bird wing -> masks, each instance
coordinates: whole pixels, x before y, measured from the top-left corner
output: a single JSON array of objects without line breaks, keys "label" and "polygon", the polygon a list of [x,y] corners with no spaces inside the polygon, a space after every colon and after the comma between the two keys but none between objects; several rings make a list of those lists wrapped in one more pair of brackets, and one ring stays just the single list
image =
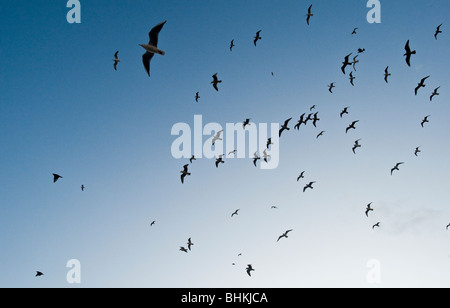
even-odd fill
[{"label": "bird wing", "polygon": [[409,40],[408,40],[405,45],[405,50],[408,55],[411,51],[409,44]]},{"label": "bird wing", "polygon": [[150,62],[154,55],[154,53],[147,52],[142,56],[144,67],[148,75],[150,76]]},{"label": "bird wing", "polygon": [[116,60],[117,58],[118,60],[118,55],[119,51],[116,51],[115,56],[114,54]]},{"label": "bird wing", "polygon": [[119,63],[115,62],[114,63],[114,69],[117,70],[117,64]]},{"label": "bird wing", "polygon": [[157,47],[158,41],[159,32],[160,32],[166,22],[167,21],[165,21],[158,24],[154,27],[153,27],[149,33],[149,44],[154,46]]}]

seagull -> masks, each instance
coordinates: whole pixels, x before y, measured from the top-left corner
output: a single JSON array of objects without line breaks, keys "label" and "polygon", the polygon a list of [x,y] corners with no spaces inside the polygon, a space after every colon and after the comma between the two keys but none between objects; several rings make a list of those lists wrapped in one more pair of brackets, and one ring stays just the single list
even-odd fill
[{"label": "seagull", "polygon": [[218,140],[224,140],[220,137],[221,135],[222,131],[223,133],[223,128],[222,130],[218,131],[214,137],[213,137],[212,141],[212,145],[215,145],[215,142]]},{"label": "seagull", "polygon": [[316,105],[314,105],[310,107],[310,111],[314,110],[316,107]]},{"label": "seagull", "polygon": [[346,133],[351,129],[356,129],[355,124],[359,122],[359,120],[355,120],[357,121],[353,121],[346,129]]},{"label": "seagull", "polygon": [[421,125],[423,128],[424,126],[424,124],[430,121],[427,119],[431,116],[429,115],[428,115],[422,120]]},{"label": "seagull", "polygon": [[307,16],[306,21],[309,26],[310,17],[314,16],[315,15],[311,12],[312,4],[311,4],[308,9],[308,12],[306,16]]},{"label": "seagull", "polygon": [[222,83],[222,80],[218,80],[217,73],[216,73],[212,76],[213,80],[211,83],[216,91],[218,91],[218,83]]},{"label": "seagull", "polygon": [[35,277],[43,276],[44,274],[42,272],[38,271],[36,271],[36,273]]},{"label": "seagull", "polygon": [[394,173],[392,172],[396,170],[399,171],[399,166],[403,164],[404,164],[404,162],[400,162],[396,164],[391,170],[391,175]]},{"label": "seagull", "polygon": [[358,53],[363,53],[365,50],[365,48],[358,48]]},{"label": "seagull", "polygon": [[334,86],[335,82],[332,82],[329,86],[328,84],[329,90],[330,91],[328,92],[333,93],[332,90],[335,86],[335,84]]},{"label": "seagull", "polygon": [[406,62],[409,67],[410,65],[410,63],[411,55],[416,54],[416,50],[412,51],[411,50],[409,44],[409,39],[406,43],[405,48],[405,52],[404,56],[406,56]]},{"label": "seagull", "polygon": [[237,150],[232,150],[234,151],[230,151],[228,154],[228,156],[232,154],[236,154]]},{"label": "seagull", "polygon": [[273,144],[272,139],[273,138],[268,138],[267,142],[266,147],[269,148],[269,146]]},{"label": "seagull", "polygon": [[380,222],[378,222],[372,226],[372,230],[373,229],[376,227],[380,227]]},{"label": "seagull", "polygon": [[281,129],[279,131],[279,137],[281,137],[282,132],[285,130],[290,130],[289,126],[288,128],[288,124],[292,119],[293,118],[288,118],[290,119],[287,119],[281,127]]},{"label": "seagull", "polygon": [[196,160],[195,155],[192,155],[189,161],[190,161],[191,165],[193,161]]},{"label": "seagull", "polygon": [[355,27],[352,32],[351,35],[357,34],[356,30],[359,30],[357,29],[359,28]]},{"label": "seagull", "polygon": [[436,29],[435,35],[434,36],[437,41],[437,36],[439,33],[443,33],[442,32],[440,29],[440,28],[442,25],[441,23]]},{"label": "seagull", "polygon": [[352,85],[353,87],[354,85],[354,84],[353,80],[357,78],[355,77],[354,77],[352,73],[354,72],[350,72],[350,76],[349,74],[350,78],[349,76],[350,82]]},{"label": "seagull", "polygon": [[254,153],[253,163],[256,168],[257,166],[256,164],[257,160],[260,160],[260,158],[257,154],[257,152]]},{"label": "seagull", "polygon": [[343,63],[342,61],[343,64],[341,68],[341,71],[345,74],[346,74],[345,72],[345,68],[349,65],[353,65],[351,64],[353,63],[349,62],[349,58],[352,53],[348,54],[345,58]]},{"label": "seagull", "polygon": [[117,50],[114,56],[116,58],[112,61],[114,61],[114,69],[117,70],[117,65],[120,61],[120,59],[118,57],[119,50],[118,52]]},{"label": "seagull", "polygon": [[200,92],[196,92],[196,94],[195,99],[197,103],[199,98],[200,98],[199,93]]},{"label": "seagull", "polygon": [[288,238],[288,235],[287,234],[292,231],[294,230],[290,229],[291,230],[288,230],[278,237],[277,243],[281,238],[284,238],[282,237]]},{"label": "seagull", "polygon": [[417,95],[418,91],[421,87],[425,87],[426,85],[424,84],[425,80],[429,78],[431,76],[429,75],[421,79],[420,83],[418,83],[418,85],[415,89],[415,95]]},{"label": "seagull", "polygon": [[181,246],[179,250],[187,253],[188,251],[185,247]]},{"label": "seagull", "polygon": [[229,48],[231,52],[233,50],[231,49],[235,46],[234,43],[234,39],[232,39],[230,43],[230,47]]},{"label": "seagull", "polygon": [[188,249],[191,250],[191,246],[195,244],[193,243],[192,242],[190,237],[188,240],[187,246],[188,244]]},{"label": "seagull", "polygon": [[147,44],[138,44],[146,50],[146,52],[142,57],[144,67],[148,75],[150,76],[150,63],[155,53],[162,55],[165,55],[165,52],[157,48],[158,43],[158,39],[159,33],[163,27],[166,22],[167,21],[165,21],[158,24],[154,27],[153,27],[149,33],[149,43]]},{"label": "seagull", "polygon": [[302,178],[304,178],[304,175],[305,171],[300,172],[302,173],[297,177],[297,182]]},{"label": "seagull", "polygon": [[312,185],[317,182],[310,182],[310,183],[306,185],[303,189],[303,192],[305,192],[307,188],[313,189],[313,186]]},{"label": "seagull", "polygon": [[250,122],[251,119],[247,118],[249,119],[246,119],[243,123],[243,128],[245,131],[245,127],[248,125],[251,125]]},{"label": "seagull", "polygon": [[420,147],[416,147],[414,154],[416,156],[418,156],[418,152],[419,154],[421,152]]},{"label": "seagull", "polygon": [[305,123],[304,120],[305,113],[303,113],[300,117],[299,121],[297,123],[294,127],[294,129],[295,129],[299,130],[300,126]]},{"label": "seagull", "polygon": [[326,131],[322,131],[316,136],[316,140],[317,139],[322,136],[325,132]]},{"label": "seagull", "polygon": [[320,118],[318,118],[318,113],[317,111],[314,115],[313,120],[313,126],[316,127],[317,120],[318,121],[320,121]]},{"label": "seagull", "polygon": [[278,209],[278,207],[276,206],[271,206],[271,209]]},{"label": "seagull", "polygon": [[384,78],[385,82],[388,83],[388,77],[391,75],[388,71],[389,67],[388,65],[385,69]]},{"label": "seagull", "polygon": [[156,221],[152,221],[150,224],[150,226],[153,226],[154,225]]},{"label": "seagull", "polygon": [[434,89],[434,90],[430,97],[430,100],[431,102],[434,96],[439,95],[439,93],[437,91],[439,90],[440,86],[438,88]]},{"label": "seagull", "polygon": [[266,151],[268,149],[264,149],[263,154],[263,158],[266,163],[268,163],[267,157],[268,158],[270,158],[270,154],[269,156]]},{"label": "seagull", "polygon": [[223,156],[223,154],[221,154],[216,160],[215,164],[216,166],[217,169],[220,163],[224,163]]},{"label": "seagull", "polygon": [[353,153],[356,154],[355,150],[360,147],[362,146],[359,144],[359,141],[362,139],[357,139],[359,140],[356,140],[352,149]]},{"label": "seagull", "polygon": [[313,120],[312,116],[314,115],[311,113],[309,113],[304,122],[305,125],[307,125],[308,121]]},{"label": "seagull", "polygon": [[260,37],[260,34],[261,30],[260,30],[256,32],[256,36],[254,38],[254,44],[256,47],[257,41],[262,39],[262,37]]},{"label": "seagull", "polygon": [[85,187],[82,183],[81,188],[81,190],[84,191]]},{"label": "seagull", "polygon": [[184,183],[184,179],[186,175],[190,175],[192,174],[188,172],[188,168],[189,164],[185,164],[183,168],[184,168],[183,171],[180,171],[181,174],[182,172],[181,177],[181,181],[183,185]]},{"label": "seagull", "polygon": [[340,116],[342,118],[344,114],[348,114],[348,108],[349,108],[351,107],[346,107],[341,111]]},{"label": "seagull", "polygon": [[251,271],[255,271],[254,270],[251,264],[248,264],[246,270],[247,273],[250,277],[251,275]]},{"label": "seagull", "polygon": [[57,180],[63,177],[57,174],[53,173],[53,182],[56,183],[54,182],[59,181]]},{"label": "seagull", "polygon": [[353,56],[352,66],[353,64],[353,68],[356,72],[356,64],[359,63],[359,60],[355,59],[359,56],[357,54],[354,58]]},{"label": "seagull", "polygon": [[368,214],[370,211],[374,211],[373,210],[371,207],[372,202],[368,204],[366,210],[365,209],[365,214],[368,218]]},{"label": "seagull", "polygon": [[231,215],[232,218],[234,215],[238,215],[238,213],[240,209],[238,209],[234,211]]}]

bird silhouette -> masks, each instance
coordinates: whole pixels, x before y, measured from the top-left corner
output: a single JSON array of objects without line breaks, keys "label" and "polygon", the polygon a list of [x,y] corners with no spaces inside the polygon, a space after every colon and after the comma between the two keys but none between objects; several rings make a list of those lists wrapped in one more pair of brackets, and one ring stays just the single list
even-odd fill
[{"label": "bird silhouette", "polygon": [[385,69],[384,75],[384,79],[387,84],[388,82],[388,77],[392,75],[388,72],[389,67],[388,65]]},{"label": "bird silhouette", "polygon": [[184,252],[187,253],[188,253],[188,251],[185,247],[181,246],[179,250]]},{"label": "bird silhouette", "polygon": [[308,11],[306,17],[307,17],[306,20],[308,26],[310,23],[310,17],[314,16],[314,13],[313,15],[311,8],[312,10],[312,4],[311,4],[308,9]]},{"label": "bird silhouette", "polygon": [[200,92],[196,92],[195,99],[197,103],[199,99],[200,98],[199,93]]},{"label": "bird silhouette", "polygon": [[342,74],[347,74],[345,73],[345,69],[348,65],[352,65],[351,61],[350,63],[349,61],[349,57],[350,57],[352,53],[348,54],[346,57],[345,55],[344,62],[342,62],[343,66],[342,64],[341,71],[344,73]]},{"label": "bird silhouette", "polygon": [[368,213],[371,211],[373,211],[373,208],[371,208],[372,202],[368,204],[365,211],[365,214],[368,218]]},{"label": "bird silhouette", "polygon": [[234,215],[238,215],[238,212],[241,210],[239,209],[235,210],[231,215],[232,218]]},{"label": "bird silhouette", "polygon": [[36,271],[36,273],[35,277],[43,276],[44,274],[42,272],[38,271]]},{"label": "bird silhouette", "polygon": [[218,130],[215,136],[213,137],[212,141],[212,145],[215,145],[215,142],[218,140],[224,140],[221,137],[221,135],[223,131],[223,129],[219,131]]},{"label": "bird silhouette", "polygon": [[303,189],[303,192],[307,191],[306,190],[306,189],[310,188],[308,189],[313,189],[313,186],[311,186],[317,182],[312,182],[308,183]]},{"label": "bird silhouette", "polygon": [[317,133],[316,139],[320,138],[318,137],[324,136],[322,135],[326,132],[325,131],[321,131],[318,135]]},{"label": "bird silhouette", "polygon": [[362,53],[365,52],[365,48],[358,48],[358,53]]},{"label": "bird silhouette", "polygon": [[257,167],[256,162],[262,158],[258,156],[256,151],[254,154],[253,163],[255,167]]},{"label": "bird silhouette", "polygon": [[359,139],[355,141],[354,144],[353,148],[352,149],[353,153],[356,154],[356,152],[355,152],[357,148],[361,147],[361,144],[360,146],[359,141],[362,139]]},{"label": "bird silhouette", "polygon": [[347,134],[349,130],[352,129],[356,129],[355,125],[360,121],[358,120],[354,121],[346,128],[346,132]]},{"label": "bird silhouette", "polygon": [[63,177],[57,174],[53,173],[53,183],[57,182],[57,181],[61,178]]},{"label": "bird silhouette", "polygon": [[193,154],[189,160],[192,165],[192,163],[195,159],[196,160],[195,154],[194,156]]},{"label": "bird silhouette", "polygon": [[82,183],[81,188],[81,190],[84,191],[85,187]]},{"label": "bird silhouette", "polygon": [[222,83],[222,80],[219,80],[217,76],[217,73],[216,73],[212,76],[213,80],[212,82],[211,80],[211,83],[216,91],[219,91],[218,86],[219,83]]},{"label": "bird silhouette", "polygon": [[355,30],[358,30],[358,27],[355,27],[352,32],[351,35],[357,34],[357,31]]},{"label": "bird silhouette", "polygon": [[150,224],[150,226],[153,226],[154,225],[156,221],[153,220]]},{"label": "bird silhouette", "polygon": [[438,34],[442,33],[442,30],[441,32],[440,28],[442,25],[441,23],[436,29],[436,31],[434,35],[434,36],[437,41],[437,38]]},{"label": "bird silhouette", "polygon": [[380,227],[380,222],[378,222],[372,226],[372,230],[373,229],[376,227]]},{"label": "bird silhouette", "polygon": [[430,102],[431,102],[434,96],[438,96],[439,94],[437,91],[439,90],[440,86],[435,89],[434,90],[430,97]]},{"label": "bird silhouette", "polygon": [[305,171],[300,172],[302,173],[297,177],[297,183],[300,179],[304,178]]},{"label": "bird silhouette", "polygon": [[253,43],[254,41],[254,46],[258,45],[257,44],[257,41],[262,39],[261,35],[260,37],[261,30],[259,30],[260,31],[257,31],[255,36],[254,39]]},{"label": "bird silhouette", "polygon": [[410,63],[411,55],[416,54],[416,50],[412,51],[411,51],[409,43],[409,39],[406,43],[405,47],[403,48],[405,48],[405,52],[404,56],[406,56],[405,60],[406,60],[407,65],[410,66]]},{"label": "bird silhouette", "polygon": [[268,138],[266,145],[266,148],[270,148],[268,147],[273,144],[272,139],[273,138]]},{"label": "bird silhouette", "polygon": [[414,150],[414,155],[417,156],[419,155],[417,154],[421,152],[420,147],[416,147],[415,152]]},{"label": "bird silhouette", "polygon": [[143,54],[142,58],[144,66],[145,69],[149,77],[150,75],[150,63],[155,53],[161,55],[165,55],[165,52],[157,47],[159,34],[161,30],[167,21],[165,21],[158,24],[150,30],[149,35],[149,43],[147,44],[138,44],[146,50],[146,53]]},{"label": "bird silhouette", "polygon": [[269,156],[266,151],[268,150],[266,149],[264,149],[263,154],[263,159],[267,164],[268,162],[268,158],[270,158],[270,154]]},{"label": "bird silhouette", "polygon": [[358,55],[354,56],[356,57],[353,57],[352,65],[354,70],[356,71],[356,64],[359,63],[359,60],[357,60]]},{"label": "bird silhouette", "polygon": [[288,238],[288,233],[294,230],[291,229],[289,230],[288,230],[278,237],[277,242],[282,238],[285,237],[283,238]]},{"label": "bird silhouette", "polygon": [[349,108],[351,107],[346,107],[341,111],[340,116],[342,118],[344,114],[348,114],[348,108]]},{"label": "bird silhouette", "polygon": [[248,263],[246,270],[247,273],[250,277],[251,275],[251,271],[255,271],[250,263],[249,265]]},{"label": "bird silhouette", "polygon": [[215,166],[216,164],[216,168],[218,168],[219,164],[222,163],[223,165],[224,161],[223,158],[223,154],[222,154],[216,159]]},{"label": "bird silhouette", "polygon": [[293,119],[292,118],[288,118],[290,119],[287,119],[281,127],[281,129],[279,131],[279,137],[281,137],[283,131],[286,130],[290,130],[290,128],[288,126],[289,122]]},{"label": "bird silhouette", "polygon": [[314,112],[313,119],[313,126],[316,127],[317,121],[320,121],[320,118],[318,118],[318,112],[316,112],[315,114]]},{"label": "bird silhouette", "polygon": [[245,127],[248,125],[251,125],[250,122],[251,119],[247,118],[243,123],[243,128],[245,131]]},{"label": "bird silhouette", "polygon": [[189,164],[187,164],[185,165],[184,166],[182,171],[180,171],[181,175],[181,181],[183,185],[184,183],[184,178],[187,176],[185,175],[189,175],[190,177],[191,173],[188,172],[188,168]]},{"label": "bird silhouette", "polygon": [[271,209],[278,209],[278,207],[276,206],[271,206]]},{"label": "bird silhouette", "polygon": [[418,91],[421,87],[425,87],[426,86],[424,82],[431,76],[429,75],[421,79],[421,81],[420,81],[415,89],[415,95],[417,95]]},{"label": "bird silhouette", "polygon": [[191,250],[191,246],[195,244],[193,243],[192,242],[190,237],[188,240],[187,246],[188,244],[188,249]]},{"label": "bird silhouette", "polygon": [[351,85],[354,86],[354,81],[353,80],[357,78],[353,76],[353,72],[350,72],[349,77]]},{"label": "bird silhouette", "polygon": [[114,61],[114,69],[117,70],[117,66],[120,61],[120,59],[118,57],[119,50],[118,52],[117,50],[114,56],[115,57],[113,61]]},{"label": "bird silhouette", "polygon": [[424,127],[424,124],[429,122],[428,117],[429,119],[430,115],[428,115],[425,117],[424,118],[421,123],[421,126]]},{"label": "bird silhouette", "polygon": [[399,166],[403,164],[404,164],[404,162],[400,162],[396,164],[391,170],[391,175],[392,175],[394,171],[399,171]]},{"label": "bird silhouette", "polygon": [[450,223],[446,226],[446,229],[447,231],[450,226]]},{"label": "bird silhouette", "polygon": [[230,43],[230,47],[229,48],[231,52],[234,46],[235,46],[234,41],[234,39],[232,39]]},{"label": "bird silhouette", "polygon": [[333,93],[332,90],[335,86],[335,82],[332,82],[329,86],[328,84],[329,90],[330,91],[328,92]]},{"label": "bird silhouette", "polygon": [[304,120],[305,113],[303,113],[300,117],[300,118],[297,123],[294,127],[294,129],[295,129],[299,130],[300,126],[305,123]]}]

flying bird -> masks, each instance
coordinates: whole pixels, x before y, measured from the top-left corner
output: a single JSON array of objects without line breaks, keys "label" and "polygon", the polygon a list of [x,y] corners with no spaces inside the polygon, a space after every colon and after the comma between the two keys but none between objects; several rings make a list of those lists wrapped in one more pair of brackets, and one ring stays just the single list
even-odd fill
[{"label": "flying bird", "polygon": [[316,127],[317,121],[320,121],[320,118],[318,118],[318,112],[316,112],[315,114],[314,112],[313,122],[313,126]]},{"label": "flying bird", "polygon": [[303,192],[305,192],[307,188],[308,189],[309,187],[309,189],[313,189],[313,186],[312,185],[317,182],[311,182],[309,183],[303,188]]},{"label": "flying bird", "polygon": [[405,60],[406,60],[407,65],[410,66],[410,63],[411,55],[416,54],[416,50],[412,51],[411,50],[409,44],[409,39],[406,43],[405,48],[405,52],[404,56],[406,56]]},{"label": "flying bird", "polygon": [[418,156],[418,152],[419,154],[421,152],[420,147],[416,147],[414,154],[416,156]]},{"label": "flying bird", "polygon": [[154,225],[156,221],[153,220],[150,224],[150,226],[153,226]]},{"label": "flying bird", "polygon": [[197,103],[199,99],[200,98],[199,93],[200,92],[196,92],[195,99]]},{"label": "flying bird", "polygon": [[365,48],[358,48],[358,53],[362,53],[365,52]]},{"label": "flying bird", "polygon": [[237,150],[232,150],[234,151],[230,151],[228,154],[228,156],[233,155],[231,154],[236,154]]},{"label": "flying bird", "polygon": [[256,32],[256,36],[254,38],[254,45],[256,46],[258,40],[261,40],[262,38],[260,35],[261,30],[260,30]]},{"label": "flying bird", "polygon": [[119,50],[118,52],[117,50],[114,56],[116,58],[112,61],[114,61],[114,69],[117,70],[117,66],[120,61],[120,59],[118,57]]},{"label": "flying bird", "polygon": [[311,12],[312,4],[311,4],[308,9],[307,15],[305,16],[307,16],[306,21],[309,26],[310,18],[311,17],[315,15]]},{"label": "flying bird", "polygon": [[335,82],[332,82],[329,86],[328,84],[329,90],[330,91],[328,92],[333,93],[332,90],[335,86]]},{"label": "flying bird", "polygon": [[358,120],[354,121],[346,128],[346,132],[347,134],[349,130],[352,129],[356,129],[355,125],[360,121]]},{"label": "flying bird", "polygon": [[365,211],[365,214],[368,218],[368,213],[371,211],[373,211],[373,208],[371,208],[372,202],[368,204]]},{"label": "flying bird", "polygon": [[356,64],[359,63],[359,60],[355,59],[359,56],[357,55],[354,57],[353,58],[352,65],[354,70],[356,71]]},{"label": "flying bird", "polygon": [[346,107],[341,111],[340,116],[342,118],[344,114],[348,114],[348,108],[349,108],[351,107]]},{"label": "flying bird", "polygon": [[285,130],[290,130],[290,128],[288,126],[289,122],[293,119],[292,118],[288,118],[290,119],[287,119],[281,127],[281,129],[279,131],[279,137],[281,137],[282,132]]},{"label": "flying bird", "polygon": [[351,85],[354,86],[354,84],[353,80],[357,78],[353,76],[353,72],[350,72],[349,78],[350,80]]},{"label": "flying bird", "polygon": [[421,79],[421,81],[420,81],[415,89],[415,95],[417,95],[418,91],[421,87],[425,87],[426,86],[424,82],[426,82],[424,81],[430,77],[430,75],[427,76]]},{"label": "flying bird", "polygon": [[300,172],[302,173],[297,177],[297,182],[302,178],[304,178],[305,171]]},{"label": "flying bird", "polygon": [[399,171],[399,166],[403,164],[404,164],[404,162],[400,162],[396,164],[391,170],[391,176],[395,170]]},{"label": "flying bird", "polygon": [[188,168],[189,164],[187,164],[185,165],[184,166],[182,171],[180,171],[181,175],[181,181],[183,185],[184,183],[184,178],[187,176],[185,175],[189,175],[190,177],[191,173],[188,172]]},{"label": "flying bird", "polygon": [[264,149],[263,154],[263,159],[267,164],[268,162],[268,160],[266,159],[270,158],[270,154],[269,156],[266,151],[268,150],[266,149]]},{"label": "flying bird", "polygon": [[222,80],[219,80],[217,76],[217,73],[216,73],[212,76],[213,80],[212,82],[211,80],[211,83],[216,91],[219,91],[218,86],[219,83],[222,83]]},{"label": "flying bird", "polygon": [[305,113],[303,113],[300,117],[299,121],[297,123],[294,127],[294,129],[295,129],[299,130],[300,126],[305,123],[304,120]]},{"label": "flying bird", "polygon": [[450,223],[446,226],[446,229],[447,231],[450,226]]},{"label": "flying bird", "polygon": [[54,183],[60,179],[61,178],[63,177],[57,174],[53,173],[53,183]]},{"label": "flying bird", "polygon": [[216,166],[217,169],[220,163],[224,163],[223,156],[223,154],[221,154],[216,160],[215,164]]},{"label": "flying bird", "polygon": [[142,57],[144,67],[148,75],[150,76],[150,63],[155,53],[161,55],[165,55],[165,52],[157,47],[158,43],[159,32],[160,32],[166,22],[167,21],[165,21],[158,24],[154,27],[153,27],[149,33],[149,43],[147,44],[138,44],[146,50],[146,52]]},{"label": "flying bird", "polygon": [[316,105],[312,105],[310,108],[310,111],[314,110],[316,107]]},{"label": "flying bird", "polygon": [[356,30],[358,30],[358,27],[355,27],[352,32],[351,35],[357,34]]},{"label": "flying bird", "polygon": [[193,243],[192,242],[190,237],[188,240],[187,246],[188,244],[188,249],[191,250],[191,246],[195,244]]},{"label": "flying bird", "polygon": [[271,206],[271,209],[278,209],[278,207],[276,206]]},{"label": "flying bird", "polygon": [[247,118],[249,119],[246,119],[243,123],[243,128],[245,131],[245,127],[248,125],[251,125],[250,122],[251,119]]},{"label": "flying bird", "polygon": [[85,187],[82,183],[81,188],[81,190],[84,191]]},{"label": "flying bird", "polygon": [[388,82],[388,77],[392,75],[388,72],[389,67],[388,65],[385,69],[384,75],[384,79],[387,84]]},{"label": "flying bird", "polygon": [[272,139],[273,138],[268,138],[266,145],[266,148],[270,148],[268,147],[273,144]]},{"label": "flying bird", "polygon": [[432,101],[433,97],[439,95],[439,93],[437,91],[439,90],[440,86],[435,89],[434,90],[430,97],[430,102]]},{"label": "flying bird", "polygon": [[218,131],[214,137],[213,137],[212,141],[212,145],[215,145],[215,142],[218,140],[224,140],[221,137],[221,135],[223,131],[223,129],[219,131]]},{"label": "flying bird", "polygon": [[353,153],[356,154],[355,150],[360,147],[362,146],[359,144],[359,141],[362,139],[357,139],[359,140],[356,140],[352,149]]},{"label": "flying bird", "polygon": [[251,271],[255,271],[254,270],[251,264],[248,264],[246,270],[247,273],[250,277],[251,275]]},{"label": "flying bird", "polygon": [[258,156],[256,151],[254,154],[253,163],[255,167],[257,167],[256,162],[262,158]]},{"label": "flying bird", "polygon": [[232,39],[230,43],[230,47],[229,48],[231,52],[233,50],[231,49],[235,46],[234,42],[234,39]]},{"label": "flying bird", "polygon": [[277,243],[281,238],[284,238],[282,237],[288,238],[288,233],[294,230],[291,229],[289,230],[288,230],[278,237]]},{"label": "flying bird", "polygon": [[326,131],[322,131],[316,136],[316,140],[317,139],[322,136],[325,132]]},{"label": "flying bird", "polygon": [[438,34],[442,33],[442,30],[441,32],[440,28],[442,25],[441,23],[436,29],[435,35],[434,36],[437,41],[437,38]]},{"label": "flying bird", "polygon": [[343,64],[341,68],[341,71],[345,74],[346,74],[345,72],[345,68],[349,65],[353,65],[351,64],[353,63],[349,62],[349,58],[352,53],[348,54],[344,59],[344,62],[342,62]]},{"label": "flying bird", "polygon": [[380,227],[380,222],[378,222],[372,226],[372,230],[373,229],[376,227]]},{"label": "flying bird", "polygon": [[429,119],[430,115],[428,115],[425,117],[424,118],[421,123],[421,126],[424,127],[424,124],[429,122],[428,117]]},{"label": "flying bird", "polygon": [[196,161],[195,155],[192,155],[190,159],[189,160],[192,165],[192,163],[195,159]]},{"label": "flying bird", "polygon": [[238,213],[240,209],[238,209],[234,211],[231,215],[232,218],[234,215],[238,215]]},{"label": "flying bird", "polygon": [[188,253],[188,251],[185,247],[181,246],[179,250],[184,252]]},{"label": "flying bird", "polygon": [[43,276],[44,274],[42,272],[38,271],[36,271],[36,273],[35,277]]}]

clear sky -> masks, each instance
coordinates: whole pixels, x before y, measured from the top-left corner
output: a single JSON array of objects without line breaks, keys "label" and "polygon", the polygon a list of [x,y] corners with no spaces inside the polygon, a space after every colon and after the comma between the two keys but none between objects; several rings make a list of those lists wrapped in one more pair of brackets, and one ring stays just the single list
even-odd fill
[{"label": "clear sky", "polygon": [[[66,2],[16,0],[0,4],[0,287],[397,287],[450,287],[450,231],[445,228],[450,221],[449,194],[450,180],[449,105],[450,4],[449,0],[381,0],[381,24],[368,24],[366,1],[356,0],[336,1],[235,1],[155,1],[81,0],[81,24],[68,24]],[[292,116],[291,127],[280,139],[278,169],[262,170],[253,166],[251,159],[228,159],[217,169],[211,159],[199,159],[191,164],[184,185],[180,181],[180,172],[187,159],[176,159],[171,155],[172,126],[180,121],[193,127],[194,115],[202,115],[204,123],[239,123],[250,117],[254,123],[281,123]],[[144,51],[138,44],[148,43],[148,30],[166,19],[158,44],[166,56],[155,55],[151,64],[151,78],[146,75],[141,58]],[[354,86],[339,69],[346,54],[357,55],[357,48],[365,48],[356,66]],[[302,113],[308,113],[313,104],[320,118],[316,129],[310,123],[297,131],[292,128]],[[66,261],[77,258],[81,264],[81,284],[68,284]],[[380,284],[371,284],[367,279],[369,260],[376,260],[380,266]],[[403,57],[406,40],[416,52],[408,68]],[[416,97],[413,90],[421,78],[432,75]],[[217,93],[210,84],[214,72],[223,80]],[[194,245],[189,253],[178,251],[191,236]],[[117,49],[121,60],[115,72],[112,60]],[[307,26],[305,16],[311,3],[314,15]],[[405,162],[392,177],[389,170],[398,162]],[[361,138],[362,147],[352,154],[353,142]],[[255,48],[252,38],[259,29],[262,37]],[[363,212],[370,201],[374,210],[367,218]],[[387,65],[391,74],[387,85],[382,76]],[[309,181],[316,181],[313,190],[301,191]],[[287,229],[293,229],[288,238],[275,241]],[[344,131],[353,120],[359,120],[355,130]],[[252,278],[246,274],[246,264],[253,264]],[[432,90],[440,85],[439,94],[429,101]],[[440,23],[442,32],[435,41],[434,32]],[[426,114],[431,116],[423,128],[419,124]],[[349,106],[349,115],[338,116],[345,106]],[[64,177],[54,184],[52,172]],[[228,46],[233,38],[236,45],[231,53]],[[332,95],[326,85],[336,82]],[[419,145],[422,152],[416,157],[413,152]],[[305,179],[296,180],[301,171],[305,171]],[[44,277],[35,277],[36,270],[44,272]],[[197,90],[201,97],[197,104],[194,99]],[[237,208],[240,214],[230,218]],[[380,228],[371,229],[379,221]]]}]

